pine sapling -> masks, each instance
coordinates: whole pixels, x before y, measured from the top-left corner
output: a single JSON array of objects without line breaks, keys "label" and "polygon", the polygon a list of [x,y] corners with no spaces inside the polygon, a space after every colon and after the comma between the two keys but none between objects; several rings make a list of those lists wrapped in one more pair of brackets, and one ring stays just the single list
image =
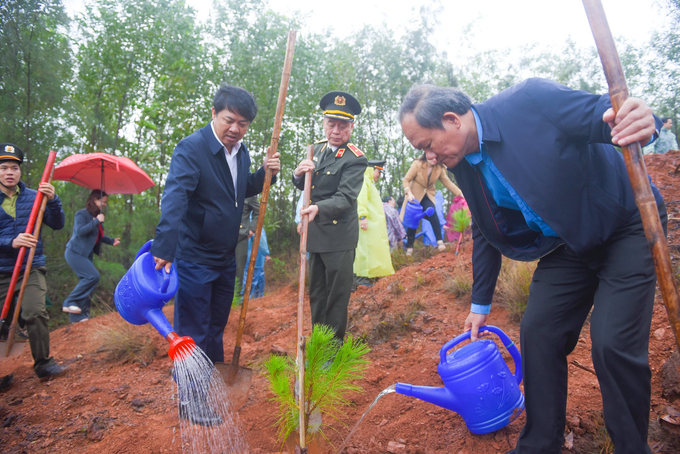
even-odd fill
[{"label": "pine sapling", "polygon": [[[306,345],[305,398],[305,429],[311,438],[319,434],[326,439],[321,427],[310,427],[309,422],[311,414],[319,411],[322,417],[331,418],[340,422],[343,407],[351,404],[346,398],[347,393],[364,391],[355,382],[363,378],[368,362],[364,357],[370,350],[365,343],[349,335],[341,346],[335,337],[332,328],[322,325],[315,325]],[[276,425],[278,439],[283,444],[288,437],[298,429],[299,417],[299,407],[294,389],[295,378],[297,374],[297,366],[294,358],[284,357],[272,355],[265,364],[267,378],[274,396],[271,400],[279,403]]]}]

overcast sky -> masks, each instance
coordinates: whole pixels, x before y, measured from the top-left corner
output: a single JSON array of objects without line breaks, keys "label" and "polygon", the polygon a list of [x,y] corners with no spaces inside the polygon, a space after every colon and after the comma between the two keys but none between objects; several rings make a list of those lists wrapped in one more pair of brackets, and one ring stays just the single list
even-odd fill
[{"label": "overcast sky", "polygon": [[[441,0],[440,29],[434,36],[438,48],[455,55],[457,49],[470,43],[478,50],[500,49],[538,43],[559,47],[569,36],[580,45],[591,45],[593,40],[581,0],[479,0],[475,1]],[[333,29],[335,34],[342,37],[355,33],[366,23],[381,26],[384,22],[389,28],[400,30],[410,20],[417,19],[419,6],[426,4],[432,4],[431,0],[353,0],[331,1],[307,0],[270,0],[269,5],[276,11],[287,14],[297,10],[308,16],[307,22],[299,33],[319,32],[324,29]],[[659,5],[663,0],[602,0],[609,24],[615,37],[624,36],[639,45],[648,41],[653,28],[663,27],[667,22]],[[186,0],[196,11],[199,19],[204,20],[210,13],[212,2],[208,0]],[[63,0],[69,14],[82,10],[83,0]],[[463,34],[463,28],[472,23],[471,33]]]}]

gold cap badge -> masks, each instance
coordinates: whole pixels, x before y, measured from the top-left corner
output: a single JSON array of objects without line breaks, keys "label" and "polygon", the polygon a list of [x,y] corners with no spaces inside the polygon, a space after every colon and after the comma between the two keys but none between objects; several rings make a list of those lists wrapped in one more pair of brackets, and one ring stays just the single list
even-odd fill
[{"label": "gold cap badge", "polygon": [[346,104],[346,100],[344,96],[336,96],[335,99],[334,104],[340,106],[345,106]]},{"label": "gold cap badge", "polygon": [[14,147],[10,145],[6,145],[8,146],[5,146],[5,152],[10,152],[10,153],[14,152]]}]

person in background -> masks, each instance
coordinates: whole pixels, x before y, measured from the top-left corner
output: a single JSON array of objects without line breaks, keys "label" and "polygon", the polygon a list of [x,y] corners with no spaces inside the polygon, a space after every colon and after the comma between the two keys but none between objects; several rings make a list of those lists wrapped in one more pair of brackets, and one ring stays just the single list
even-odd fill
[{"label": "person in background", "polygon": [[390,247],[390,252],[394,252],[397,246],[403,245],[403,240],[406,236],[406,232],[402,223],[399,217],[399,213],[396,209],[396,204],[395,199],[391,196],[386,196],[382,198],[384,213],[385,211],[387,233]]},{"label": "person in background", "polygon": [[354,126],[354,119],[361,111],[361,105],[353,96],[344,92],[329,92],[321,98],[320,106],[323,111],[323,130],[326,138],[315,143],[313,160],[304,159],[293,172],[293,182],[298,189],[304,190],[305,173],[312,172],[311,203],[307,208],[301,210],[301,216],[309,215],[308,235],[310,302],[313,324],[323,324],[333,328],[337,341],[344,342],[348,316],[347,312],[353,281],[353,265],[359,232],[356,200],[361,190],[363,175],[367,165],[367,159],[359,148],[349,142]]},{"label": "person in background", "polygon": [[[655,268],[622,154],[613,145],[625,146],[635,142],[647,144],[661,124],[642,100],[628,97],[615,115],[609,97],[572,89],[547,79],[531,78],[509,88],[483,102],[473,105],[468,95],[454,88],[429,85],[414,86],[406,96],[398,113],[403,132],[412,145],[453,172],[473,216],[473,279],[471,308],[464,324],[474,342],[478,337],[480,327],[486,324],[503,257],[524,261],[538,260],[521,326],[520,336],[526,412],[525,425],[512,454],[560,454],[563,448],[569,374],[567,356],[577,346],[584,323],[589,320],[593,362],[602,396],[605,423],[617,454],[652,454],[647,441],[650,409],[651,379],[648,349],[656,283]],[[666,208],[657,187],[651,185],[662,222],[666,226]]]},{"label": "person in background", "polygon": [[[263,164],[256,172],[250,173],[251,159],[243,139],[257,112],[257,105],[252,95],[242,88],[223,83],[213,97],[212,122],[180,141],[174,150],[161,202],[161,216],[151,250],[157,269],[165,268],[169,272],[174,262],[180,282],[174,303],[174,327],[179,336],[190,336],[213,363],[224,361],[223,336],[230,312],[234,295],[236,264],[235,255],[245,198],[262,193],[267,168],[272,169],[272,184],[280,168],[279,152],[264,160]],[[187,398],[180,396],[180,417],[198,425],[210,426],[223,423],[222,418],[207,405],[205,393],[195,393]]]},{"label": "person in background", "polygon": [[359,285],[372,286],[375,279],[394,274],[394,269],[391,262],[390,247],[387,234],[386,220],[381,198],[377,189],[376,184],[384,170],[385,160],[369,160],[364,175],[363,185],[357,199],[357,211],[359,218],[360,232],[353,267],[355,277],[353,289]]},{"label": "person in background", "polygon": [[[435,237],[440,251],[446,250],[442,237],[442,228],[436,210],[435,200],[436,190],[436,182],[441,181],[446,188],[456,196],[462,195],[460,190],[449,178],[447,174],[447,170],[444,165],[437,163],[435,159],[427,159],[424,152],[420,158],[416,159],[412,164],[409,170],[403,180],[403,184],[405,192],[405,199],[401,217],[403,222],[404,204],[414,200],[420,203],[424,210],[431,206],[436,212],[431,216],[424,217],[431,223],[433,228]],[[414,242],[417,229],[407,228],[407,248],[406,255],[412,255]]]},{"label": "person in background", "polygon": [[116,246],[120,245],[120,238],[111,238],[105,235],[103,227],[105,216],[102,212],[107,205],[108,197],[105,191],[98,190],[92,190],[89,195],[84,208],[78,211],[75,216],[72,236],[66,246],[64,256],[67,262],[78,277],[79,282],[70,294],[64,301],[62,307],[63,312],[69,313],[69,322],[74,323],[88,320],[90,316],[91,296],[100,279],[100,275],[93,263],[93,254],[100,254],[102,244]]},{"label": "person in background", "polygon": [[[244,274],[244,270],[247,265],[247,257],[249,253],[249,239],[253,236],[256,229],[259,213],[260,205],[257,194],[256,196],[248,197],[244,200],[243,209],[239,231],[238,241],[235,252],[236,258],[236,276],[239,280]],[[245,284],[245,280],[239,282],[240,288],[238,290],[239,294],[243,295],[243,287]]]},{"label": "person in background", "polygon": [[[464,210],[469,218],[470,216],[469,209],[466,200],[461,196],[455,196],[449,208],[449,211],[447,217],[447,225],[443,226],[446,231],[446,235],[448,242],[452,243],[458,241],[462,233],[457,231],[454,228],[456,221],[453,214],[460,210]],[[463,235],[471,233],[470,226],[463,233]]]},{"label": "person in background", "polygon": [[[266,233],[264,228],[262,228],[256,259],[251,286],[250,299],[253,299],[263,297],[265,292],[265,274],[264,267],[266,262],[270,261],[270,253]],[[250,261],[254,239],[252,235],[248,242],[248,246],[246,264],[242,277],[243,287],[241,294],[244,292],[247,278],[247,273]]]},{"label": "person in background", "polygon": [[[26,324],[34,371],[41,380],[46,380],[63,374],[69,367],[58,365],[50,353],[49,318],[46,307],[47,286],[45,276],[47,272],[43,250],[42,230],[38,238],[31,234],[18,232],[25,232],[36,196],[38,191],[28,188],[21,179],[22,173],[21,167],[24,157],[23,152],[15,145],[8,143],[1,143],[0,151],[0,299],[5,302],[15,264],[21,247],[35,248],[35,253],[25,289],[21,309],[21,314]],[[61,230],[65,224],[65,215],[53,185],[41,182],[38,189],[47,199],[42,224],[54,230]],[[29,253],[27,251],[15,291],[15,296],[19,293]],[[12,320],[12,310],[6,320]]]},{"label": "person in background", "polygon": [[663,122],[663,126],[659,132],[659,137],[653,144],[655,154],[664,154],[671,150],[678,150],[678,143],[675,134],[671,130],[673,126],[673,120],[668,117],[661,117],[661,121]]}]

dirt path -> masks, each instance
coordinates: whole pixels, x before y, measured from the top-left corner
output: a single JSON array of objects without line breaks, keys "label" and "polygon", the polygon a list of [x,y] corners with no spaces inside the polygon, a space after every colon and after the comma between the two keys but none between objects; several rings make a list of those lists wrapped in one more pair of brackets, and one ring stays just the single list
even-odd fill
[{"label": "dirt path", "polygon": [[[20,356],[0,361],[0,375],[15,372],[15,384],[0,396],[0,446],[2,452],[99,453],[181,453],[181,443],[167,348],[163,340],[149,325],[137,329],[146,330],[159,351],[149,365],[123,364],[108,359],[95,335],[102,327],[122,323],[115,313],[52,332],[52,352],[59,361],[71,366],[66,376],[41,384],[33,374],[28,349]],[[436,371],[440,346],[461,332],[469,306],[469,295],[455,297],[451,292],[451,276],[461,273],[471,276],[469,244],[458,257],[447,251],[381,280],[372,288],[361,287],[353,296],[350,305],[350,332],[367,338],[372,348],[367,376],[361,383],[366,392],[350,396],[353,406],[348,409],[342,421],[326,432],[336,447],[378,393],[398,381],[415,384],[442,386]],[[458,415],[434,405],[392,393],[379,402],[352,439],[348,453],[504,453],[513,446],[524,421],[523,416],[505,428],[484,436],[471,435]],[[240,361],[257,369],[273,350],[284,350],[293,355],[296,324],[296,288],[288,287],[251,302]],[[606,442],[598,382],[593,374],[570,364],[567,434],[572,433],[573,447],[562,452],[599,453]],[[661,299],[657,296],[650,340],[650,357],[653,373],[653,394],[649,443],[657,453],[680,453],[680,435],[658,422],[668,406],[676,405],[662,397],[660,369],[674,349],[674,339]],[[264,377],[256,373],[247,405],[238,414],[253,453],[273,453],[281,450],[275,439],[275,408]],[[680,248],[680,175],[673,174],[680,157],[678,153],[646,157],[648,170],[667,200],[670,218],[668,240],[675,258]],[[495,303],[489,320],[519,342],[519,326],[509,321],[507,311]],[[570,359],[591,367],[588,325]],[[239,315],[234,311],[225,334],[226,356],[230,358]]]}]

